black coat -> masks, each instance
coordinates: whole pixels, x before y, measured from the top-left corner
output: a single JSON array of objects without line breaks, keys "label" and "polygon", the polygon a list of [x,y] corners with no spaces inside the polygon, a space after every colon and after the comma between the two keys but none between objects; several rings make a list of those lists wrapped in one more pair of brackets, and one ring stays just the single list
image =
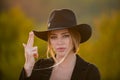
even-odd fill
[{"label": "black coat", "polygon": [[[77,56],[75,65],[71,78],[71,80],[100,80],[100,74],[96,66],[85,61],[80,57],[78,56],[80,55],[75,55]],[[23,69],[19,78],[19,80],[49,80],[51,75],[52,69],[52,68],[47,69],[43,69],[41,68],[46,68],[52,66],[54,64],[54,60],[51,58],[49,59],[41,59],[35,63],[35,64],[34,68],[30,77],[26,77],[25,71],[23,67]],[[42,69],[40,70],[35,70],[37,69]]]}]

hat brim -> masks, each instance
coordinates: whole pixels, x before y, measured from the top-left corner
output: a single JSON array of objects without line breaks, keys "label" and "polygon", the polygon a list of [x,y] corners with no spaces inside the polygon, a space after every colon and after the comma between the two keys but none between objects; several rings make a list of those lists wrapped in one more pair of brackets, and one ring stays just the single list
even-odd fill
[{"label": "hat brim", "polygon": [[[82,43],[86,41],[91,37],[92,31],[91,27],[87,24],[80,24],[75,26],[69,27],[63,27],[65,28],[61,27],[63,28],[57,28],[53,30],[55,30],[59,30],[69,28],[74,28],[72,27],[78,28],[76,30],[80,33],[81,39],[80,43]],[[34,34],[39,38],[45,41],[49,40],[48,39],[48,32],[51,31],[52,31],[52,30],[42,31],[37,31],[33,30]]]}]

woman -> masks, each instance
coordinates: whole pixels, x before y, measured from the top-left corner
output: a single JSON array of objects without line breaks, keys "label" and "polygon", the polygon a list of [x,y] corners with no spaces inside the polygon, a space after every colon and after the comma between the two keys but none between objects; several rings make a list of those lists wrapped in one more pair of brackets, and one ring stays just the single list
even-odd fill
[{"label": "woman", "polygon": [[[48,30],[44,31],[40,31],[34,30],[34,31],[29,33],[29,38],[27,44],[23,44],[25,51],[25,62],[24,67],[21,73],[19,80],[100,80],[100,75],[98,70],[96,66],[85,61],[78,55],[77,54],[79,48],[79,44],[80,44],[86,41],[90,38],[91,34],[91,27],[87,24],[81,24],[77,25],[76,20],[75,14],[71,10],[67,9],[61,9],[59,10],[55,10],[51,13],[48,24]],[[34,39],[34,35],[35,35],[39,38],[44,40],[48,42],[48,47],[47,54],[50,53],[51,55],[51,57],[46,59],[41,59],[36,62],[35,63],[35,58],[39,57],[38,56],[38,54],[37,47],[33,47]]]}]

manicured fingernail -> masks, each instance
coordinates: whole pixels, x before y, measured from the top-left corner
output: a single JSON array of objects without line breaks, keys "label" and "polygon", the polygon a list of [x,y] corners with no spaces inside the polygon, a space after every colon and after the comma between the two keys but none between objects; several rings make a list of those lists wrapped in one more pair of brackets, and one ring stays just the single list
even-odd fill
[{"label": "manicured fingernail", "polygon": [[34,57],[37,58],[38,58],[38,54],[34,54]]}]

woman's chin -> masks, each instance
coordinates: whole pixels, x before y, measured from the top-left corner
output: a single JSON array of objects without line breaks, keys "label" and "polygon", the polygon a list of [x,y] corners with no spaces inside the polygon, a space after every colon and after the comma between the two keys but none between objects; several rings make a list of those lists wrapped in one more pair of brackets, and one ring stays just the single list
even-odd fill
[{"label": "woman's chin", "polygon": [[64,57],[66,53],[64,52],[57,52],[56,56],[57,55],[59,57]]}]

